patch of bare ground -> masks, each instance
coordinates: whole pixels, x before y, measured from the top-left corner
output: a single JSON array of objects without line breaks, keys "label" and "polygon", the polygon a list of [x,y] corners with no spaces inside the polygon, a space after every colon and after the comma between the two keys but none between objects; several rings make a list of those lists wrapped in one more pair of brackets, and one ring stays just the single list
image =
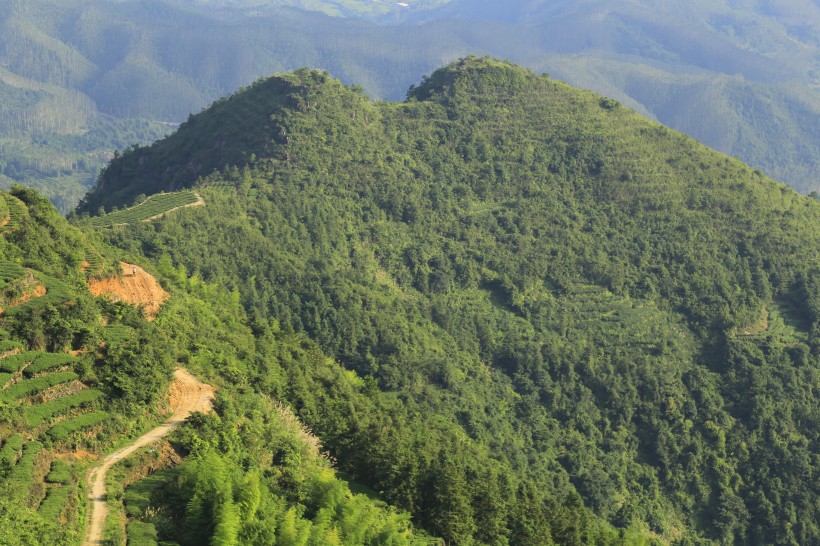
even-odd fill
[{"label": "patch of bare ground", "polygon": [[95,296],[106,296],[115,301],[122,301],[137,306],[142,306],[149,320],[154,320],[163,302],[171,296],[164,291],[154,277],[146,272],[140,266],[121,262],[122,275],[118,277],[109,277],[101,279],[92,279],[88,285],[90,292]]},{"label": "patch of bare ground", "polygon": [[98,457],[95,454],[85,450],[74,450],[76,451],[64,452],[54,452],[54,458],[65,461],[88,461],[96,459]]}]

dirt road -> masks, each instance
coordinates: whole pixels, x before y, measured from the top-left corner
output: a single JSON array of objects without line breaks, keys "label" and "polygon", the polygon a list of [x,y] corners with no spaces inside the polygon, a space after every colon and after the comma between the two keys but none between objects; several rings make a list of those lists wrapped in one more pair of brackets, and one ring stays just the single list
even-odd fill
[{"label": "dirt road", "polygon": [[104,526],[108,511],[105,498],[105,482],[107,474],[111,467],[137,450],[161,439],[181,424],[193,412],[207,413],[211,408],[214,394],[213,387],[202,383],[186,370],[181,368],[176,370],[170,391],[172,415],[166,422],[101,460],[89,473],[87,480],[91,516],[86,529],[86,534],[83,542],[84,546],[102,544]]}]

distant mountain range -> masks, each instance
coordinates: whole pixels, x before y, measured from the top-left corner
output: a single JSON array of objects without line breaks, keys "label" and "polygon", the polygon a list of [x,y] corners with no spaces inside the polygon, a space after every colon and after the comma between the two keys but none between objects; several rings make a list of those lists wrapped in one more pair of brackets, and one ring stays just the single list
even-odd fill
[{"label": "distant mountain range", "polygon": [[394,100],[402,98],[411,84],[437,67],[465,54],[487,54],[507,58],[571,83],[598,91],[728,154],[733,155],[804,192],[820,189],[820,8],[816,2],[746,2],[742,11],[729,2],[563,1],[554,2],[412,1],[397,3],[353,1],[169,0],[124,1],[98,0],[10,0],[0,7],[0,148],[0,182],[25,181],[45,190],[64,212],[74,205],[113,149],[151,142],[170,128],[155,122],[178,123],[214,100],[265,75],[302,66],[324,68],[348,82],[361,84],[371,96]]}]

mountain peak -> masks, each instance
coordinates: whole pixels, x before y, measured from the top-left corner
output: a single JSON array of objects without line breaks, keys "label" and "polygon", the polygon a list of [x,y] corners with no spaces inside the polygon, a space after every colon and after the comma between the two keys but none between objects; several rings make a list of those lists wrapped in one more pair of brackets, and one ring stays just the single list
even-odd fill
[{"label": "mountain peak", "polygon": [[411,87],[407,95],[408,99],[426,100],[436,96],[446,96],[453,95],[457,89],[469,88],[485,92],[495,89],[503,88],[508,90],[517,89],[527,82],[537,77],[532,71],[506,61],[487,57],[467,56],[438,69],[428,76],[424,77],[420,83]]}]

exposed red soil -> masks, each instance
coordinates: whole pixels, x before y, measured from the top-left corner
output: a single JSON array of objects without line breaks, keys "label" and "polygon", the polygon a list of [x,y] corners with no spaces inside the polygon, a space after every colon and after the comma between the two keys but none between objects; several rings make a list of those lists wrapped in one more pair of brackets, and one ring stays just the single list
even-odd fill
[{"label": "exposed red soil", "polygon": [[138,266],[121,262],[122,277],[110,277],[103,279],[94,279],[89,282],[89,289],[93,295],[98,296],[104,295],[108,296],[114,301],[123,301],[130,304],[143,307],[149,320],[153,320],[158,312],[163,302],[171,296],[161,288],[155,278]]}]

